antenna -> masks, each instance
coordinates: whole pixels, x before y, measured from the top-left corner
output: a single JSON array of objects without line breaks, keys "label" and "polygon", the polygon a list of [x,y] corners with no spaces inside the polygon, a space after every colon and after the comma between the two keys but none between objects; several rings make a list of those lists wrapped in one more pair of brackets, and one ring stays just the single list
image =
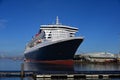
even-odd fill
[{"label": "antenna", "polygon": [[56,25],[60,24],[59,23],[59,19],[57,15],[56,20]]}]

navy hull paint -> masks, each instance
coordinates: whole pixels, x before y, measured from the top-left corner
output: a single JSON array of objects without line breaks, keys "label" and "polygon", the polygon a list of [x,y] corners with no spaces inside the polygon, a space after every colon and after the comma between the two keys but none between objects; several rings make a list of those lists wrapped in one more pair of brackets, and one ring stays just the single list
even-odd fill
[{"label": "navy hull paint", "polygon": [[26,53],[25,56],[26,60],[66,60],[73,59],[73,57],[77,49],[83,40],[84,39],[73,39],[71,40],[63,41],[61,42],[52,44],[38,49],[31,52]]}]

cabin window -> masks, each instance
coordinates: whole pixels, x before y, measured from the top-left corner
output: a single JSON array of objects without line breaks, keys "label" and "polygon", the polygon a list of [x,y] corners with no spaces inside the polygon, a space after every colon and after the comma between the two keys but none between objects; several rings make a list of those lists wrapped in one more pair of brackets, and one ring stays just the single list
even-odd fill
[{"label": "cabin window", "polygon": [[48,34],[48,38],[51,38],[52,36],[51,32]]},{"label": "cabin window", "polygon": [[48,38],[51,38],[51,36],[48,36]]},{"label": "cabin window", "polygon": [[74,37],[74,33],[70,33],[70,37]]}]

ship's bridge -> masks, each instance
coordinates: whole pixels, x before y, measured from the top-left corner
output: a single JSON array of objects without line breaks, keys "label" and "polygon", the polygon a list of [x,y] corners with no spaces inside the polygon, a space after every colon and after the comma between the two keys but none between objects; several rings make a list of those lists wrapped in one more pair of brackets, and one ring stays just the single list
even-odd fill
[{"label": "ship's bridge", "polygon": [[52,25],[41,25],[40,28],[41,29],[45,31],[45,38],[48,40],[52,40],[53,41],[66,38],[74,37],[76,32],[78,31],[78,28],[73,27],[60,24],[59,25],[59,20],[57,16],[56,20],[56,24]]}]

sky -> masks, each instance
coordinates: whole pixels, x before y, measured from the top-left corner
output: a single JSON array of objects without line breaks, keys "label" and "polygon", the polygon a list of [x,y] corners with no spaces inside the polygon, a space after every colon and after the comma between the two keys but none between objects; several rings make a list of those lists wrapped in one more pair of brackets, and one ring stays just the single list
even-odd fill
[{"label": "sky", "polygon": [[51,24],[55,23],[56,16],[58,16],[61,23],[65,25],[72,26],[79,28],[79,32],[77,32],[77,36],[83,36],[84,40],[78,49],[76,53],[76,54],[94,52],[103,52],[118,53],[120,50],[120,0],[0,0],[0,53],[4,53],[10,55],[20,55],[24,53],[26,43],[30,41],[32,37],[36,34],[42,24]]}]

